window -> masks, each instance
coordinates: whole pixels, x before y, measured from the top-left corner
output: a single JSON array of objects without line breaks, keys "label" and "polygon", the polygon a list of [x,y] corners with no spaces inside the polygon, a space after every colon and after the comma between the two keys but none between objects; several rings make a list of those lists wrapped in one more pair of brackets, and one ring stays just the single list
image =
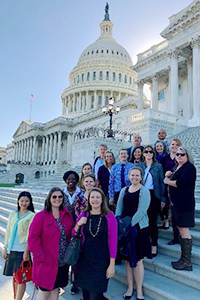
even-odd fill
[{"label": "window", "polygon": [[79,83],[79,74],[77,78],[77,83]]},{"label": "window", "polygon": [[96,72],[94,70],[93,75],[93,80],[96,80]]},{"label": "window", "polygon": [[160,91],[159,93],[158,91],[158,101],[164,100],[164,91]]},{"label": "window", "polygon": [[94,51],[92,51],[91,54],[94,54]]},{"label": "window", "polygon": [[114,51],[112,49],[112,54],[114,54]]},{"label": "window", "polygon": [[119,73],[119,82],[121,82],[121,73]]},{"label": "window", "polygon": [[113,72],[113,81],[115,81],[115,72]]},{"label": "window", "polygon": [[82,82],[84,82],[84,74],[82,74]]},{"label": "window", "polygon": [[98,50],[96,50],[96,53],[98,53]]},{"label": "window", "polygon": [[102,80],[103,78],[103,72],[101,70],[99,73],[99,80]]},{"label": "window", "polygon": [[94,109],[94,96],[92,96],[91,99],[91,109]]},{"label": "window", "polygon": [[74,77],[74,84],[76,84],[76,79]]},{"label": "window", "polygon": [[75,98],[75,111],[77,111],[77,98]]},{"label": "window", "polygon": [[83,104],[82,97],[81,100],[80,110],[82,110]]},{"label": "window", "polygon": [[107,71],[106,74],[106,80],[109,80],[109,71]]},{"label": "window", "polygon": [[109,53],[109,50],[107,50],[107,53]]},{"label": "window", "polygon": [[132,85],[132,79],[133,78],[129,77],[129,85]]},{"label": "window", "polygon": [[180,83],[178,86],[178,95],[182,95],[182,85]]},{"label": "window", "polygon": [[103,51],[105,50],[101,50],[101,53],[105,52]]},{"label": "window", "polygon": [[101,108],[102,104],[102,96],[99,96],[98,99],[98,108]]},{"label": "window", "polygon": [[91,80],[90,79],[90,72],[88,72],[87,75],[87,81]]},{"label": "window", "polygon": [[124,79],[124,83],[127,83],[127,75],[125,75]]},{"label": "window", "polygon": [[116,54],[119,55],[119,52],[117,50]]},{"label": "window", "polygon": [[109,97],[107,95],[105,98],[105,105],[109,105],[108,104]]}]

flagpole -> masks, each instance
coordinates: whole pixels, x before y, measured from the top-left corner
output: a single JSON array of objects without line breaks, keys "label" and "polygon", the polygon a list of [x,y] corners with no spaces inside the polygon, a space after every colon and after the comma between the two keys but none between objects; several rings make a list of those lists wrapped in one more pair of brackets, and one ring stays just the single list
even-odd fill
[{"label": "flagpole", "polygon": [[31,95],[30,108],[30,120],[28,121],[31,121],[32,109],[32,101],[34,96],[33,95],[32,93]]}]

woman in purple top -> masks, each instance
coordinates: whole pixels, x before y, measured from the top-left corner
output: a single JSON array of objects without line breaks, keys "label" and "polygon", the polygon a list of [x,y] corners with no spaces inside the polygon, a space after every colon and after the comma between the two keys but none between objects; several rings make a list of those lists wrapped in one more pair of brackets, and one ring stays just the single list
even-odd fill
[{"label": "woman in purple top", "polygon": [[155,149],[156,155],[156,159],[160,164],[162,160],[162,159],[167,156],[166,147],[164,143],[165,142],[159,141],[158,140],[155,144],[154,151]]},{"label": "woman in purple top", "polygon": [[115,260],[117,249],[117,222],[113,213],[108,209],[103,191],[100,189],[95,187],[90,191],[86,210],[77,219],[76,225],[74,229],[74,233],[78,231],[80,227],[83,238],[83,245],[80,258],[78,262],[77,283],[82,289],[83,296],[83,300],[93,299],[98,300],[103,300],[103,295],[107,290],[108,282],[109,278],[113,277],[115,272]]}]

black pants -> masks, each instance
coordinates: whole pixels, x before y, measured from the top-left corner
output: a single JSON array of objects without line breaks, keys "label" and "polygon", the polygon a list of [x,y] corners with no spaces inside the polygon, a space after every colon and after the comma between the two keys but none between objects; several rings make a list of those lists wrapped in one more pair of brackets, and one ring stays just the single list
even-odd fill
[{"label": "black pants", "polygon": [[96,293],[88,291],[89,290],[82,289],[83,299],[84,300],[106,300],[106,299],[103,295],[103,293]]},{"label": "black pants", "polygon": [[173,237],[174,235],[173,239],[177,241],[179,240],[179,229],[178,231],[175,215],[175,211],[174,206],[171,206],[171,212],[172,220],[171,218],[173,233]]},{"label": "black pants", "polygon": [[155,195],[154,190],[150,190],[151,199],[149,209],[148,208],[149,225],[151,238],[152,246],[157,246],[158,244],[158,232],[157,221],[159,210],[160,210],[161,202]]}]

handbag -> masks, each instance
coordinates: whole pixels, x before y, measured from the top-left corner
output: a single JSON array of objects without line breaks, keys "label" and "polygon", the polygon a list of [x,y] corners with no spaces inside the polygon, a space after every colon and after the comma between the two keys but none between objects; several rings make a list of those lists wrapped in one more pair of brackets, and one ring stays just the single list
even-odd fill
[{"label": "handbag", "polygon": [[14,277],[16,282],[19,284],[28,282],[32,280],[32,264],[30,260],[28,261],[26,261],[22,260],[22,261],[19,268],[18,269],[15,273],[15,275]]},{"label": "handbag", "polygon": [[129,231],[131,227],[131,222],[132,218],[128,216],[124,217],[119,216],[117,217],[118,227],[118,240],[120,240],[125,237],[126,237],[129,232]]},{"label": "handbag", "polygon": [[81,248],[82,238],[80,231],[80,227],[78,231],[73,237],[72,237],[68,246],[66,250],[64,258],[64,262],[69,265],[74,266],[77,262],[80,255]]}]

